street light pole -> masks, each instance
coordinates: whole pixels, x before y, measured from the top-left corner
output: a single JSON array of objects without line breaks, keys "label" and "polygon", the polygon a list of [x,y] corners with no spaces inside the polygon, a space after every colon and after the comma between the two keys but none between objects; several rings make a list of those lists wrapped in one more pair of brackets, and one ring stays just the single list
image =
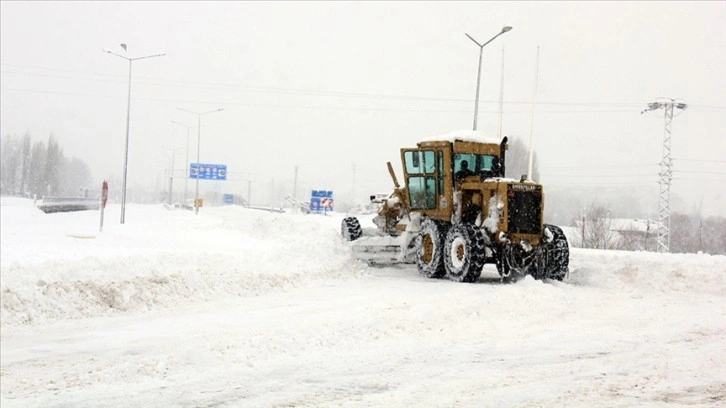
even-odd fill
[{"label": "street light pole", "polygon": [[170,149],[172,153],[171,160],[171,168],[169,180],[169,200],[168,204],[173,207],[173,182],[175,167],[175,152],[180,149],[182,148],[180,147],[177,148],[174,148]]},{"label": "street light pole", "polygon": [[190,130],[195,126],[188,126],[179,122],[173,120],[170,122],[187,128],[187,138],[186,151],[185,174],[184,199],[184,205],[186,205],[187,196],[187,191],[188,191],[187,187],[188,183],[187,183],[189,176],[187,172],[189,172],[189,152]]},{"label": "street light pole", "polygon": [[510,26],[504,26],[501,31],[489,40],[483,44],[481,44],[472,37],[466,33],[465,34],[468,38],[472,40],[480,49],[478,70],[475,103],[475,110],[474,115],[473,130],[477,130],[478,105],[479,99],[479,95],[481,72],[481,66],[482,60],[483,48],[499,36],[511,30],[513,28]]},{"label": "street light pole", "polygon": [[168,204],[173,207],[173,186],[174,170],[175,154],[175,150],[177,149],[172,149],[171,169],[169,181],[170,185],[169,190],[169,195]]},{"label": "street light pole", "polygon": [[[126,125],[125,148],[125,154],[123,175],[122,188],[121,214],[120,219],[121,224],[125,224],[125,205],[126,201],[127,179],[128,158],[129,148],[129,137],[130,115],[131,85],[131,80],[132,62],[136,60],[164,56],[166,53],[157,54],[134,58],[130,58],[113,52],[107,49],[103,49],[102,51],[122,58],[128,61],[129,65],[128,95],[127,102],[127,116]],[[126,44],[121,44],[125,51],[126,49]]]},{"label": "street light pole", "polygon": [[213,113],[225,110],[222,108],[202,113],[199,113],[180,108],[176,108],[179,110],[196,115],[197,115],[198,119],[198,126],[197,157],[197,165],[196,184],[195,199],[194,201],[195,215],[198,214],[199,208],[199,193],[200,163],[200,145],[201,135],[200,137],[201,129],[201,116],[212,113]]}]

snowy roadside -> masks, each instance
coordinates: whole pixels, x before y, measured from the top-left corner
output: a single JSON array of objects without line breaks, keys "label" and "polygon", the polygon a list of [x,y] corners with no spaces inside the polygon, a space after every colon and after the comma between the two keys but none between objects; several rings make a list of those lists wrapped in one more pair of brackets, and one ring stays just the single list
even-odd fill
[{"label": "snowy roadside", "polygon": [[514,285],[501,285],[491,264],[477,283],[469,284],[420,277],[413,265],[371,268],[351,259],[347,246],[338,239],[339,217],[274,214],[232,207],[208,208],[198,216],[157,206],[133,206],[127,209],[127,225],[110,224],[94,238],[75,238],[67,235],[90,235],[87,225],[98,212],[86,212],[52,217],[23,208],[3,205],[1,274],[2,306],[0,406],[7,407],[132,407],[136,406],[305,407],[409,407],[530,406],[647,407],[674,406],[709,407],[726,402],[726,280],[726,256],[663,254],[573,249],[567,281],[546,283],[527,278]]},{"label": "snowy roadside", "polygon": [[[2,207],[2,260],[0,270],[2,286],[2,325],[36,324],[59,319],[73,319],[111,315],[121,312],[139,312],[244,295],[257,295],[272,290],[303,285],[322,280],[355,278],[363,272],[365,266],[352,260],[348,250],[339,239],[337,230],[309,216],[268,213],[236,207],[208,208],[196,216],[187,211],[166,209],[159,205],[127,208],[127,225],[118,225],[116,207],[107,212],[104,232],[98,233],[98,211],[45,214],[29,205],[29,200],[7,200]],[[339,223],[328,216],[324,221]]]}]

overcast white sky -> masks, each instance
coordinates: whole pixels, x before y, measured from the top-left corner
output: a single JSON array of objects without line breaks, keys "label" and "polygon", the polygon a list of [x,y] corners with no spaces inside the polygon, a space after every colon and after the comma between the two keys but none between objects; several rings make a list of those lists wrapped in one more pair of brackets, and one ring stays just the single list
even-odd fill
[{"label": "overcast white sky", "polygon": [[[399,170],[398,149],[422,138],[472,126],[479,49],[463,33],[485,42],[507,24],[514,28],[484,48],[478,128],[496,136],[501,66],[505,55],[503,134],[529,139],[537,47],[541,47],[534,121],[534,145],[539,157],[542,182],[553,187],[622,183],[633,189],[656,186],[664,128],[662,113],[640,115],[642,108],[658,97],[683,98],[690,107],[673,121],[674,194],[691,194],[694,201],[703,196],[706,209],[720,214],[726,187],[726,2],[715,2],[198,2],[1,2],[0,35],[2,73],[0,134],[31,134],[37,139],[46,139],[51,132],[61,143],[67,156],[79,157],[91,165],[95,178],[120,181],[123,168],[128,75],[128,62],[101,51],[104,47],[123,54],[120,43],[127,43],[130,58],[165,52],[167,56],[133,62],[129,171],[129,185],[161,185],[174,147],[177,168],[185,161],[187,130],[169,121],[194,125],[197,117],[176,108],[202,112],[225,109],[202,118],[201,162],[226,164],[231,174],[228,183],[204,182],[202,188],[246,195],[249,179],[256,191],[271,187],[291,192],[295,166],[299,169],[298,196],[304,197],[310,188],[335,190],[338,200],[355,195],[360,202],[370,193],[390,190],[385,162],[391,160]],[[189,161],[196,161],[196,130],[192,130]]]}]

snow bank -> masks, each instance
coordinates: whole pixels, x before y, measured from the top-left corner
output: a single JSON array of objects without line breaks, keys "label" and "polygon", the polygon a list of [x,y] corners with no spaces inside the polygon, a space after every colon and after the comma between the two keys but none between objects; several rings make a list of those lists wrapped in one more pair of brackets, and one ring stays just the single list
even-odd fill
[{"label": "snow bank", "polygon": [[696,295],[709,294],[722,297],[726,296],[726,256],[715,256],[703,254],[672,254],[571,248],[569,282],[578,285],[592,286],[629,292],[639,291],[656,292],[673,292]]},{"label": "snow bank", "polygon": [[307,215],[275,214],[236,207],[203,208],[198,216],[183,210],[167,210],[162,206],[127,205],[125,225],[118,224],[119,208],[107,210],[104,232],[99,233],[99,211],[46,214],[33,207],[31,200],[2,200],[2,257],[0,273],[2,307],[0,316],[2,325],[33,324],[49,320],[90,317],[122,312],[145,311],[155,308],[171,308],[182,303],[218,300],[223,297],[256,295],[267,291],[303,285],[316,281],[357,277],[364,266],[354,261],[338,236],[337,218]]},{"label": "snow bank", "polygon": [[[366,265],[354,260],[349,248],[339,237],[341,215],[276,214],[233,206],[203,208],[197,216],[186,210],[168,210],[160,205],[128,205],[125,225],[119,224],[120,207],[107,209],[105,231],[98,233],[99,211],[47,214],[35,208],[30,200],[3,198],[0,210],[1,223],[0,274],[1,301],[0,320],[2,325],[36,324],[51,320],[91,317],[177,307],[185,304],[248,296],[331,280],[356,278],[371,271]],[[572,248],[569,275],[565,286],[599,288],[611,292],[642,294],[674,293],[684,297],[710,295],[722,298],[726,295],[726,256],[588,250]],[[518,290],[527,285],[535,285],[526,292],[535,297],[543,291],[554,296],[553,302],[561,302],[566,295],[552,289],[565,287],[525,281],[517,283]],[[504,287],[489,296],[505,296],[510,289]],[[370,219],[362,218],[363,227],[371,227]],[[418,279],[414,266],[407,275]],[[445,282],[431,282],[445,287]]]}]

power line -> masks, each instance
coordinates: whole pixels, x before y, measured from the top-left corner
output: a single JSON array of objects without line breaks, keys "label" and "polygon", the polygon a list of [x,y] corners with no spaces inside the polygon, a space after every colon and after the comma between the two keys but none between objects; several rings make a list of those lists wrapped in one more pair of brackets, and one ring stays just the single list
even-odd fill
[{"label": "power line", "polygon": [[[471,99],[457,98],[404,95],[377,94],[334,91],[325,91],[297,88],[287,88],[256,86],[248,86],[236,84],[202,82],[178,80],[172,80],[165,78],[138,77],[133,83],[155,86],[160,86],[176,88],[201,89],[228,91],[263,92],[285,94],[293,94],[314,96],[401,100],[413,100],[462,103],[470,103]],[[554,102],[538,101],[537,105],[564,106],[602,107],[622,107],[623,111],[558,111],[545,113],[578,113],[629,112],[631,107],[640,106],[640,102]],[[66,70],[8,64],[0,64],[1,66],[17,68],[41,70],[76,74],[89,75],[102,78],[84,78],[96,81],[109,82],[123,82],[125,77],[104,73]],[[56,77],[75,79],[85,79],[42,73],[29,73],[1,70],[5,73],[20,75]],[[718,110],[726,110],[726,107],[696,105],[690,107]],[[532,101],[504,101],[508,104],[531,106]],[[485,100],[486,103],[498,103],[498,101],[491,101]],[[103,79],[104,77],[116,79]]]},{"label": "power line", "polygon": [[711,160],[691,159],[687,159],[677,158],[673,158],[673,160],[677,161],[681,161],[700,162],[704,162],[719,163],[726,164],[726,161],[722,160]]},{"label": "power line", "polygon": [[[575,170],[582,169],[605,168],[613,168],[613,165],[590,165],[586,166],[540,166],[540,170],[545,169],[550,169],[565,170],[570,169]],[[649,164],[636,165],[624,166],[620,165],[614,166],[619,169],[626,168],[639,168],[659,166],[659,163],[651,163]]]},{"label": "power line", "polygon": [[672,171],[675,173],[686,173],[705,174],[709,174],[726,175],[726,172],[719,172],[699,171],[695,171],[677,170]]},{"label": "power line", "polygon": [[[466,109],[454,110],[432,109],[380,108],[328,106],[265,104],[258,104],[238,102],[199,100],[188,100],[156,98],[144,98],[134,97],[133,100],[141,100],[153,102],[181,103],[198,104],[220,104],[238,106],[273,108],[312,109],[360,111],[399,112],[449,113],[467,113]],[[95,98],[117,98],[120,96],[86,94],[80,93],[53,91],[33,89],[12,88],[2,87],[0,90],[5,91],[28,93],[37,93],[58,95],[88,97]],[[539,113],[558,114],[573,114],[584,113],[588,114],[601,113],[629,113],[629,110],[595,111],[552,111],[540,110]],[[530,112],[505,110],[504,112],[508,114],[524,114]],[[493,111],[482,111],[482,113],[494,114],[499,112]]]},{"label": "power line", "polygon": [[711,182],[718,182],[723,181],[718,179],[700,178],[685,178],[677,177],[679,178],[674,177],[673,180],[684,181],[692,181]]},{"label": "power line", "polygon": [[[540,171],[541,175],[545,177],[558,177],[578,179],[579,178],[622,178],[645,177],[652,177],[659,176],[659,173],[633,174],[577,174],[555,173],[548,173],[545,171]],[[672,173],[682,174],[680,173],[692,174],[705,174],[722,175],[726,176],[726,172],[697,171],[683,170],[673,170]]]},{"label": "power line", "polygon": [[571,182],[565,181],[553,182],[547,181],[545,184],[549,186],[646,186],[657,185],[657,182],[640,181],[624,182],[591,182],[585,183],[573,181]]},{"label": "power line", "polygon": [[607,174],[593,175],[571,174],[551,174],[544,172],[540,172],[541,175],[547,177],[555,177],[578,178],[615,178],[622,177],[626,178],[639,177],[654,177],[658,175],[657,173],[639,174]]}]

